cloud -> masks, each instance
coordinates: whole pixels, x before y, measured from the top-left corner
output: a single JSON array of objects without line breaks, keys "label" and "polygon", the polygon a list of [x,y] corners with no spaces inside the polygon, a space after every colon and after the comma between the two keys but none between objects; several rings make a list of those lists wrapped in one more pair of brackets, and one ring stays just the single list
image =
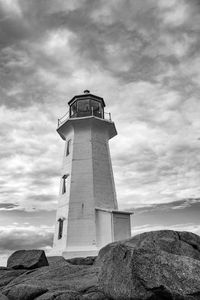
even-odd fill
[{"label": "cloud", "polygon": [[167,229],[171,230],[190,231],[200,235],[199,213],[200,205],[200,198],[191,198],[189,199],[184,199],[177,201],[172,201],[168,203],[164,203],[149,205],[147,202],[145,206],[132,208],[134,215],[132,215],[132,235],[147,231]]},{"label": "cloud", "polygon": [[32,226],[10,226],[12,225],[4,227],[2,226],[0,227],[1,249],[5,251],[8,250],[29,249],[35,249],[42,248],[48,246],[52,246],[53,228],[54,227],[50,227],[41,225],[40,227]]},{"label": "cloud", "polygon": [[132,229],[132,235],[136,235],[144,232],[162,230],[169,230],[182,231],[186,231],[191,232],[195,234],[200,235],[200,225],[195,225],[191,223],[183,223],[185,224],[180,224],[169,226],[159,225],[161,224],[154,225],[148,224],[140,226],[137,226]]},{"label": "cloud", "polygon": [[138,207],[135,209],[135,213],[138,215],[139,214],[154,212],[159,212],[166,211],[168,212],[172,210],[190,210],[188,209],[197,210],[197,212],[200,206],[200,198],[187,198],[189,199],[184,199],[176,201],[172,201],[167,203],[162,203],[150,205],[147,204],[146,206],[142,207]]},{"label": "cloud", "polygon": [[[58,194],[58,189],[60,162],[56,159],[59,152],[59,143],[55,143],[57,137],[53,130],[49,133],[49,129],[54,127],[51,121],[51,114],[47,112],[41,113],[39,107],[34,106],[21,110],[12,110],[2,106],[0,110],[2,117],[0,134],[4,143],[0,145],[1,159],[1,183],[0,193],[2,196],[2,200],[9,203],[12,194],[12,201],[23,207],[31,207],[34,202],[33,198],[37,195],[41,198],[41,208],[42,206],[42,199],[43,197],[48,197],[50,203]],[[49,185],[48,192],[45,188]],[[7,126],[9,126],[10,130],[6,130]],[[34,120],[37,114],[38,119]],[[46,147],[48,143],[50,147]]]},{"label": "cloud", "polygon": [[[182,225],[186,220],[181,213],[186,214],[186,208],[191,220],[193,214],[196,223],[197,217],[195,211],[186,199],[199,199],[200,154],[199,134],[200,130],[199,115],[199,80],[200,76],[199,59],[199,2],[195,0],[187,1],[182,0],[106,1],[102,0],[68,1],[55,0],[43,1],[8,0],[0,2],[1,45],[0,50],[0,136],[2,142],[0,146],[0,184],[1,212],[7,216],[7,221],[2,215],[1,222],[13,222],[22,223],[21,218],[36,226],[42,223],[42,214],[45,222],[54,222],[51,213],[55,210],[59,188],[59,181],[64,144],[55,131],[58,118],[68,112],[67,101],[87,88],[93,93],[105,98],[107,112],[111,112],[118,131],[118,136],[110,141],[111,152],[119,204],[121,208],[133,208],[139,213],[139,209],[148,208],[148,212],[139,214],[134,217],[139,227],[147,216],[152,220],[156,216],[158,223],[171,226],[167,221],[172,216],[173,222],[177,217]],[[38,214],[37,222],[34,212]]]},{"label": "cloud", "polygon": [[36,249],[40,249],[47,250],[47,253],[51,249],[53,241],[53,232],[54,228],[49,226],[44,225],[36,226],[31,225],[28,223],[24,223],[24,225],[19,225],[17,223],[7,226],[0,226],[0,237],[1,241],[0,250],[0,265],[6,265],[7,258],[12,253],[17,250],[26,249],[24,250]]},{"label": "cloud", "polygon": [[190,6],[188,5],[187,5],[186,1],[176,1],[172,0],[167,3],[164,2],[166,1],[160,1],[159,4],[160,9],[162,13],[162,20],[165,25],[173,27],[177,27],[182,25],[186,22],[190,15],[190,12],[187,10],[190,10]]},{"label": "cloud", "polygon": [[7,210],[16,209],[16,208],[18,205],[11,203],[0,203],[0,210]]}]

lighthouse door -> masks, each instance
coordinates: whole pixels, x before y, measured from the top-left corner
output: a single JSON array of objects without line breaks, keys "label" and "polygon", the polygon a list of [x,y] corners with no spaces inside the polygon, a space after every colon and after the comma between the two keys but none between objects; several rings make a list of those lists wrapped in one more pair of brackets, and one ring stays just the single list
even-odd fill
[{"label": "lighthouse door", "polygon": [[117,212],[113,213],[113,221],[114,237],[114,241],[117,241],[129,238],[130,236],[130,214],[116,213]]}]

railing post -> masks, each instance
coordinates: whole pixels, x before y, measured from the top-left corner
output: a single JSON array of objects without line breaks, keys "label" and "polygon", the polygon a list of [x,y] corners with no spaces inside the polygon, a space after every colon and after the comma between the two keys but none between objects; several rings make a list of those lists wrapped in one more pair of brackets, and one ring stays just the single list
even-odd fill
[{"label": "railing post", "polygon": [[111,122],[111,113],[109,111],[109,119]]},{"label": "railing post", "polygon": [[93,107],[91,107],[92,113],[92,117],[93,115]]}]

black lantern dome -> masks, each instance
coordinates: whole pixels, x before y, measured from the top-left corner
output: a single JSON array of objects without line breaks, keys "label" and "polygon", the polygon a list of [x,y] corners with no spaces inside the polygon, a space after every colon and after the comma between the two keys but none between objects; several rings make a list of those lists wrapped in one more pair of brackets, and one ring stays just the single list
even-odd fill
[{"label": "black lantern dome", "polygon": [[100,118],[104,118],[104,111],[105,103],[103,99],[101,97],[91,94],[89,90],[85,90],[83,94],[74,96],[68,103],[70,108],[69,113],[69,117],[71,118],[75,118],[91,116],[95,116]]}]

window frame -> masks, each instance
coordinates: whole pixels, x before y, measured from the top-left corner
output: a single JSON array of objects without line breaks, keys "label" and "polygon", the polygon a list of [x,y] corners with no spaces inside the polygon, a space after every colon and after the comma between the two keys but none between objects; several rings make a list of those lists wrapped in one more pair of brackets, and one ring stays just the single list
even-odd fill
[{"label": "window frame", "polygon": [[70,139],[67,141],[66,150],[66,156],[68,156],[71,152],[72,143],[72,139]]},{"label": "window frame", "polygon": [[63,233],[63,227],[64,219],[63,218],[59,218],[58,221],[59,225],[58,226],[58,240],[61,239],[62,239]]},{"label": "window frame", "polygon": [[69,176],[69,174],[66,174],[62,176],[62,194],[65,194],[67,190],[67,187],[66,182],[67,184],[66,180]]}]

